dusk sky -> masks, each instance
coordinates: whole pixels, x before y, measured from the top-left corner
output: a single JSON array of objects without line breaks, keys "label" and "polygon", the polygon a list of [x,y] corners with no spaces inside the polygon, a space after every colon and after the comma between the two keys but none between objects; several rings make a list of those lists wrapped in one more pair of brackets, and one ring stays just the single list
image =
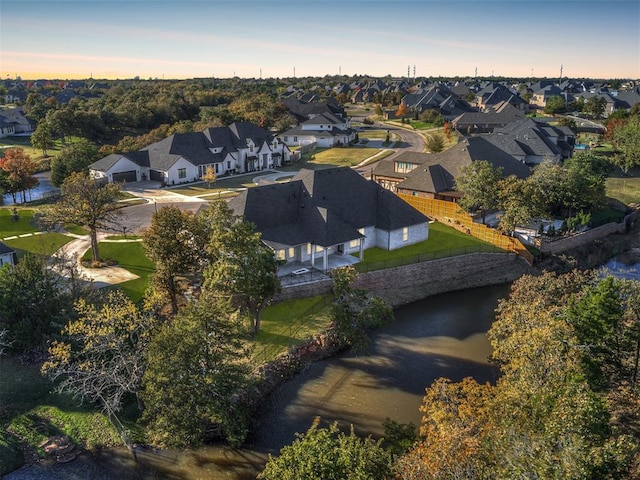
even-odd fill
[{"label": "dusk sky", "polygon": [[552,0],[535,1],[515,0],[438,1],[434,0],[236,0],[231,2],[214,0],[82,0],[66,1],[44,0],[0,0],[0,74],[3,79],[19,76],[25,79],[50,78],[131,78],[254,77],[293,77],[313,76],[367,74],[375,76],[406,76],[408,65],[417,76],[473,76],[476,69],[479,76],[558,77],[563,64],[563,76],[601,78],[640,78],[640,0],[574,1]]}]

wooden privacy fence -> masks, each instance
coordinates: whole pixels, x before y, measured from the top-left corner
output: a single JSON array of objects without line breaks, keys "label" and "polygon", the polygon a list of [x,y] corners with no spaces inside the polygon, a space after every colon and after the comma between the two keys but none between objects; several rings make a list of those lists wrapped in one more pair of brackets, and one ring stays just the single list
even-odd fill
[{"label": "wooden privacy fence", "polygon": [[453,202],[420,197],[399,193],[398,196],[415,208],[429,217],[445,223],[449,219],[454,227],[459,230],[504,250],[515,253],[523,258],[531,265],[533,264],[533,256],[517,238],[511,237],[503,234],[496,230],[485,225],[474,222],[472,217],[457,204]]}]

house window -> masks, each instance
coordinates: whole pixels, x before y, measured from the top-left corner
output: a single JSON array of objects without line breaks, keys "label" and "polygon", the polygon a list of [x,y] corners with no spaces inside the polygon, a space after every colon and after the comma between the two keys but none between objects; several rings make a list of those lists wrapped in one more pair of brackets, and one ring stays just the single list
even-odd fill
[{"label": "house window", "polygon": [[228,161],[227,164],[227,169],[231,169],[231,161]]},{"label": "house window", "polygon": [[288,254],[289,258],[295,258],[296,255],[295,251],[295,247],[291,247],[289,248],[289,252]]},{"label": "house window", "polygon": [[293,142],[298,142],[298,137],[296,136],[293,137]]},{"label": "house window", "polygon": [[403,230],[403,242],[404,242],[408,241],[409,237],[409,229],[408,227],[404,227]]},{"label": "house window", "polygon": [[288,136],[284,136],[284,142],[288,142]]},{"label": "house window", "polygon": [[359,240],[351,240],[349,246],[351,247],[349,248],[354,248],[358,247],[359,243]]},{"label": "house window", "polygon": [[249,147],[249,151],[252,152],[254,151],[254,145],[250,145]]},{"label": "house window", "polygon": [[181,168],[179,169],[178,170],[178,177],[179,179],[183,179],[186,178],[186,168]]},{"label": "house window", "polygon": [[219,164],[216,163],[215,166],[215,173],[218,174],[219,172]]},{"label": "house window", "polygon": [[276,257],[281,260],[286,260],[286,251],[284,250],[278,250],[276,253]]},{"label": "house window", "polygon": [[307,244],[307,255],[311,255],[312,248],[311,244]]}]

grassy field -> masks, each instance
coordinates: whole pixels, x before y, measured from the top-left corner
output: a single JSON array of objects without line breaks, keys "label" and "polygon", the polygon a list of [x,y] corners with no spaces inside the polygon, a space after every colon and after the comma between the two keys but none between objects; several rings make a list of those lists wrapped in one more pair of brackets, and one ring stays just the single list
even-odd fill
[{"label": "grassy field", "polygon": [[[144,248],[141,242],[100,242],[99,245],[100,254],[102,258],[116,261],[119,266],[139,276],[139,278],[118,284],[125,294],[135,303],[140,301],[150,284],[151,278],[155,270],[155,265],[146,255]],[[83,259],[92,259],[92,250],[90,249],[84,254]]]},{"label": "grassy field", "polygon": [[640,204],[640,177],[611,177],[607,179],[606,186],[606,195],[619,200],[626,204]]},{"label": "grassy field", "polygon": [[18,209],[19,220],[15,221],[13,219],[11,208],[0,208],[0,238],[5,238],[11,236],[19,235],[29,233],[33,233],[39,231],[33,220],[34,211],[30,209]]},{"label": "grassy field", "polygon": [[74,239],[73,238],[60,233],[51,232],[10,240],[5,240],[4,243],[17,250],[19,256],[25,252],[49,257],[60,248]]},{"label": "grassy field", "polygon": [[92,406],[83,405],[68,396],[52,393],[53,385],[49,380],[41,376],[37,366],[23,366],[12,357],[0,357],[0,425],[4,428],[0,428],[0,476],[17,468],[24,463],[23,447],[41,457],[45,455],[39,444],[51,435],[62,434],[69,436],[71,441],[84,448],[94,448],[100,446],[118,445],[120,441],[118,434],[105,417],[99,413]]},{"label": "grassy field", "polygon": [[299,299],[294,299],[269,306],[263,311],[261,329],[254,341],[254,361],[261,362],[270,360],[279,354],[286,351],[291,345],[304,341],[328,326],[330,322],[329,314],[330,304],[330,296],[318,296]]},{"label": "grassy field", "polygon": [[381,152],[381,150],[357,146],[358,145],[344,148],[317,149],[305,155],[307,167],[310,165],[331,166],[347,166],[352,167],[358,165],[364,160]]}]

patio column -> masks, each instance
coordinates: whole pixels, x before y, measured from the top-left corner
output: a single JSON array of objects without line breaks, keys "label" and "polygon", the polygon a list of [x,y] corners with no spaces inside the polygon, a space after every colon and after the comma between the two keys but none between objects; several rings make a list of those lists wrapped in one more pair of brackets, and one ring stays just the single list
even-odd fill
[{"label": "patio column", "polygon": [[363,258],[364,244],[364,239],[362,238],[360,239],[359,250],[359,258],[362,262]]},{"label": "patio column", "polygon": [[316,248],[315,244],[311,244],[311,267],[314,268],[315,266],[315,258]]},{"label": "patio column", "polygon": [[323,253],[323,271],[326,272],[327,272],[328,268],[328,248],[324,248]]}]

